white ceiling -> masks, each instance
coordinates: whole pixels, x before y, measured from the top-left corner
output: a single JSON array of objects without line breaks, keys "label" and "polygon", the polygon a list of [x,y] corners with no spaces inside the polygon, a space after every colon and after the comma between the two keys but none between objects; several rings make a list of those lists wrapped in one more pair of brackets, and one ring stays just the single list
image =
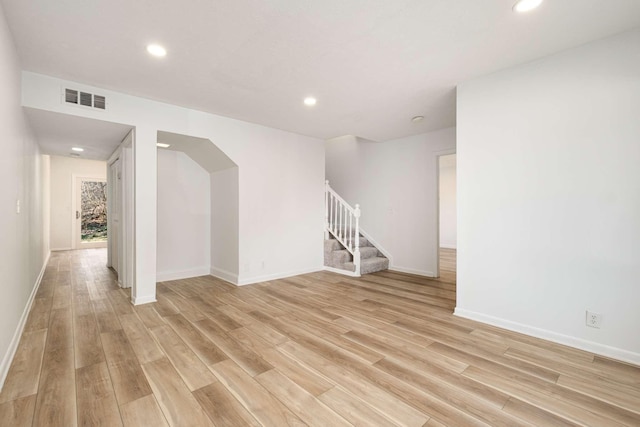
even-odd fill
[{"label": "white ceiling", "polygon": [[79,154],[79,158],[94,160],[107,160],[131,129],[131,126],[75,116],[29,108],[24,108],[28,119],[36,135],[43,154],[69,156],[72,152],[71,147],[79,147],[85,150]]},{"label": "white ceiling", "polygon": [[169,148],[158,148],[159,150],[163,149],[182,152],[187,155],[204,169],[210,173],[226,169],[237,166],[229,157],[208,139],[189,136],[162,131],[158,131],[158,142],[169,144]]},{"label": "white ceiling", "polygon": [[[537,11],[525,15],[512,12],[513,0],[192,0],[188,1],[126,0],[1,0],[25,69],[325,139],[348,134],[381,141],[455,125],[455,85],[470,78],[539,58],[580,44],[640,26],[640,0],[546,0]],[[163,59],[151,58],[144,50],[150,41],[165,44],[169,55]],[[304,107],[301,100],[309,94],[319,98],[315,108]],[[425,120],[416,124],[409,120],[415,115],[425,115]]]}]

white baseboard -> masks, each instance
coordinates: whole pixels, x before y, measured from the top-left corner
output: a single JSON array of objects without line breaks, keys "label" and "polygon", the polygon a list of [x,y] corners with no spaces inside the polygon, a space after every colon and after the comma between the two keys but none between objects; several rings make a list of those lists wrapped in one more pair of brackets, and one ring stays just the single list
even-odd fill
[{"label": "white baseboard", "polygon": [[238,281],[238,275],[222,269],[215,267],[211,267],[209,273],[210,275],[228,282],[237,285]]},{"label": "white baseboard", "polygon": [[334,268],[332,267],[324,266],[322,270],[327,271],[347,276],[354,277],[361,277],[361,275],[358,275],[354,272],[346,270]]},{"label": "white baseboard", "polygon": [[158,272],[156,274],[156,282],[162,282],[172,280],[177,280],[195,277],[209,275],[210,273],[210,269],[207,265],[206,267],[199,267],[187,270]]},{"label": "white baseboard", "polygon": [[155,302],[157,301],[155,297],[155,295],[147,295],[149,296],[133,297],[132,296],[132,301],[133,305],[141,305]]},{"label": "white baseboard", "polygon": [[66,248],[54,248],[50,249],[51,252],[60,251],[69,251],[74,249],[72,247],[68,247]]},{"label": "white baseboard", "polygon": [[294,276],[311,273],[315,272],[322,271],[322,267],[318,268],[307,269],[289,272],[272,274],[268,275],[251,277],[247,278],[239,278],[237,285],[242,286],[257,283],[268,281],[281,279]]},{"label": "white baseboard", "polygon": [[457,249],[457,245],[455,244],[439,244],[440,248],[451,249]]},{"label": "white baseboard", "polygon": [[390,265],[389,270],[394,271],[411,274],[432,278],[436,277],[436,275],[433,271],[420,270],[408,268],[392,265]]},{"label": "white baseboard", "polygon": [[4,356],[0,365],[0,392],[2,389],[10,367],[18,347],[30,311],[34,300],[40,285],[52,251],[49,251],[46,256],[43,265],[34,285],[31,293],[22,314],[9,346]]},{"label": "white baseboard", "polygon": [[594,342],[550,331],[503,319],[480,313],[458,308],[456,308],[453,314],[464,318],[484,323],[532,336],[583,350],[607,357],[634,364],[640,366],[640,354]]}]

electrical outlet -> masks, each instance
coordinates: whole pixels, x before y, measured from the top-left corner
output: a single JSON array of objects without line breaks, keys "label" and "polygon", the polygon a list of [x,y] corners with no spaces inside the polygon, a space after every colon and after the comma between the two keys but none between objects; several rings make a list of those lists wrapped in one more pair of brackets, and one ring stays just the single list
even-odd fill
[{"label": "electrical outlet", "polygon": [[591,312],[587,310],[586,313],[586,326],[592,327],[595,328],[600,328],[602,324],[602,314]]}]

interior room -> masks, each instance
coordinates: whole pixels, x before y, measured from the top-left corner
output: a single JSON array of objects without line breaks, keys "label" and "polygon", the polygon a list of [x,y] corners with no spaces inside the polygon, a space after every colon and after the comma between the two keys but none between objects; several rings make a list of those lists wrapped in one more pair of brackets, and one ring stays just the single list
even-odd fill
[{"label": "interior room", "polygon": [[640,144],[640,2],[635,0],[337,1],[164,2],[48,1],[0,0],[0,233],[0,266],[3,295],[0,301],[0,425],[17,426],[241,426],[326,425],[409,426],[640,426],[640,263]]}]

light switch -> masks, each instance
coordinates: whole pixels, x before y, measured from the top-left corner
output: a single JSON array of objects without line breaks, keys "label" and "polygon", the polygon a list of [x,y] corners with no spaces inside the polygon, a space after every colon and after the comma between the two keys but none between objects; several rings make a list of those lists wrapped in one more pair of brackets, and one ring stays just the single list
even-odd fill
[{"label": "light switch", "polygon": [[20,200],[18,199],[17,198],[16,205],[16,214],[20,214],[21,210],[20,204]]}]

